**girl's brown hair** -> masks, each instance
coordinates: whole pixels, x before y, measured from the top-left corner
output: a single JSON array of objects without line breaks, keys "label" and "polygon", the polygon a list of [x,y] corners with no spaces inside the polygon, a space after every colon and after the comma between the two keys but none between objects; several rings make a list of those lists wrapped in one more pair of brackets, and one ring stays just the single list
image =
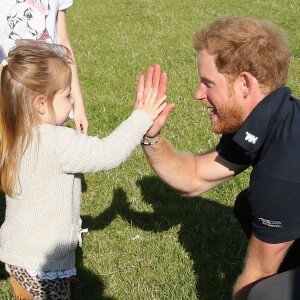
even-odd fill
[{"label": "girl's brown hair", "polygon": [[7,195],[11,196],[15,193],[17,181],[17,173],[21,158],[26,148],[30,143],[33,137],[33,128],[40,124],[39,117],[34,107],[34,101],[37,96],[42,95],[46,97],[48,106],[54,114],[52,103],[54,97],[57,92],[67,87],[71,82],[71,74],[69,52],[65,47],[38,42],[33,42],[15,47],[10,51],[6,60],[7,64],[0,64],[1,83],[0,90],[0,187]]}]

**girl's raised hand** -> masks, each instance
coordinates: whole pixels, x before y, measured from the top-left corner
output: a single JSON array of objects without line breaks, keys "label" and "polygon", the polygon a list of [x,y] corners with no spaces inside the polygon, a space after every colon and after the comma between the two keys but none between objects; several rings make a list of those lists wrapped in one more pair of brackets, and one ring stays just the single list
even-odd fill
[{"label": "girl's raised hand", "polygon": [[175,103],[168,104],[163,101],[166,99],[167,77],[167,73],[161,71],[160,66],[161,65],[157,64],[149,67],[146,76],[142,75],[139,77],[137,91],[137,96],[135,104],[136,109],[139,107],[141,99],[146,99],[149,93],[150,98],[156,96],[156,101],[162,100],[162,106],[158,109],[162,108],[160,114],[155,118],[152,126],[147,133],[146,136],[150,138],[156,137],[164,126],[167,120],[175,106]]},{"label": "girl's raised hand", "polygon": [[167,104],[165,101],[167,97],[166,95],[162,96],[161,98],[156,100],[158,92],[158,90],[156,89],[149,88],[145,95],[137,101],[136,109],[142,110],[148,114],[152,120],[155,120],[162,111],[163,111]]}]

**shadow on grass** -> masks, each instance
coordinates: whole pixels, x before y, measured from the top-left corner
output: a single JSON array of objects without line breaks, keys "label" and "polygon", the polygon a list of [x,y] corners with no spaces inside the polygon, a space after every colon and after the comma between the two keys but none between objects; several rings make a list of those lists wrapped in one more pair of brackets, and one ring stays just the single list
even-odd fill
[{"label": "shadow on grass", "polygon": [[[110,207],[96,217],[82,216],[84,226],[92,230],[101,230],[108,226],[118,215],[134,226],[146,231],[157,232],[167,231],[174,226],[181,225],[178,234],[178,241],[189,255],[192,261],[197,282],[197,288],[198,299],[216,299],[221,300],[231,299],[231,289],[241,269],[242,262],[245,254],[246,241],[237,223],[233,217],[232,208],[220,204],[215,201],[199,197],[189,198],[183,198],[177,192],[170,188],[158,178],[154,176],[144,178],[136,183],[141,189],[144,201],[152,206],[154,212],[140,212],[133,210],[124,190],[116,188]],[[109,300],[114,300],[104,296],[105,286],[100,277],[84,267],[81,248],[77,249],[76,263],[78,275],[83,285],[80,293],[75,291],[72,299]],[[0,194],[0,221],[2,225],[5,214],[5,200],[3,194]],[[0,276],[2,280],[8,277],[1,262],[0,267]]]},{"label": "shadow on grass", "polygon": [[143,194],[143,200],[153,207],[153,212],[139,212],[132,209],[125,193],[123,189],[115,189],[111,206],[103,213],[96,218],[87,218],[89,229],[98,229],[105,228],[115,218],[117,214],[134,226],[145,231],[160,232],[165,231],[176,225],[181,225],[178,235],[178,241],[189,255],[193,263],[194,270],[197,281],[197,288],[198,299],[231,299],[231,295],[232,287],[241,270],[242,262],[245,254],[246,240],[233,216],[232,208],[220,204],[215,201],[199,197],[189,198],[183,198],[175,191],[167,186],[158,177],[147,177],[137,182]]},{"label": "shadow on grass", "polygon": [[81,248],[77,248],[76,253],[76,260],[77,276],[81,282],[82,286],[81,290],[77,292],[75,287],[73,290],[71,299],[74,300],[116,300],[115,298],[104,296],[105,288],[105,284],[97,274],[92,273],[89,269],[85,268],[83,261],[83,253]]},{"label": "shadow on grass", "polygon": [[[116,300],[113,298],[104,296],[105,287],[104,283],[99,276],[90,271],[91,270],[86,269],[83,263],[83,256],[81,248],[78,247],[76,251],[76,260],[77,276],[79,279],[81,288],[78,290],[76,281],[71,281],[72,300]],[[0,224],[4,223],[5,215],[5,198],[4,194],[0,191]],[[8,275],[5,270],[4,263],[0,262],[0,280],[8,280]],[[86,184],[83,177],[82,184],[83,182],[83,190],[87,189],[86,188]]]}]

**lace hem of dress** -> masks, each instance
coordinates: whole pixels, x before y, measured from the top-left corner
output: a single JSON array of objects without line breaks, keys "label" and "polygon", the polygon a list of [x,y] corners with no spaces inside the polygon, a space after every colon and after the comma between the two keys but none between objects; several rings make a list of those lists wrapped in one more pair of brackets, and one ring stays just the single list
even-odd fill
[{"label": "lace hem of dress", "polygon": [[38,277],[39,279],[46,280],[53,280],[59,278],[65,278],[70,277],[76,275],[76,269],[74,266],[73,268],[63,269],[65,270],[52,271],[48,271],[46,272],[29,269],[26,269],[27,273],[32,277]]}]

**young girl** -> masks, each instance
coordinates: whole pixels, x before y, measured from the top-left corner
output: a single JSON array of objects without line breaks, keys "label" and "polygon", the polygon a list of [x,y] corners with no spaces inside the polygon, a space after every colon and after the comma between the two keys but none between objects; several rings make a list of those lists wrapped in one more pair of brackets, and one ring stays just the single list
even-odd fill
[{"label": "young girl", "polygon": [[0,260],[4,262],[13,280],[28,291],[34,299],[69,299],[69,291],[67,278],[75,273],[75,251],[77,244],[81,244],[81,235],[82,231],[80,215],[81,195],[80,173],[105,171],[116,167],[126,160],[132,152],[141,142],[150,143],[142,140],[144,135],[152,125],[154,120],[166,106],[165,96],[156,102],[157,93],[151,89],[141,98],[131,116],[126,120],[111,134],[103,139],[82,134],[65,126],[74,100],[70,97],[71,87],[71,76],[70,61],[65,48],[57,45],[31,43],[14,48],[0,66],[1,81],[0,102],[0,187],[6,194],[6,213],[5,220],[0,230]]}]

